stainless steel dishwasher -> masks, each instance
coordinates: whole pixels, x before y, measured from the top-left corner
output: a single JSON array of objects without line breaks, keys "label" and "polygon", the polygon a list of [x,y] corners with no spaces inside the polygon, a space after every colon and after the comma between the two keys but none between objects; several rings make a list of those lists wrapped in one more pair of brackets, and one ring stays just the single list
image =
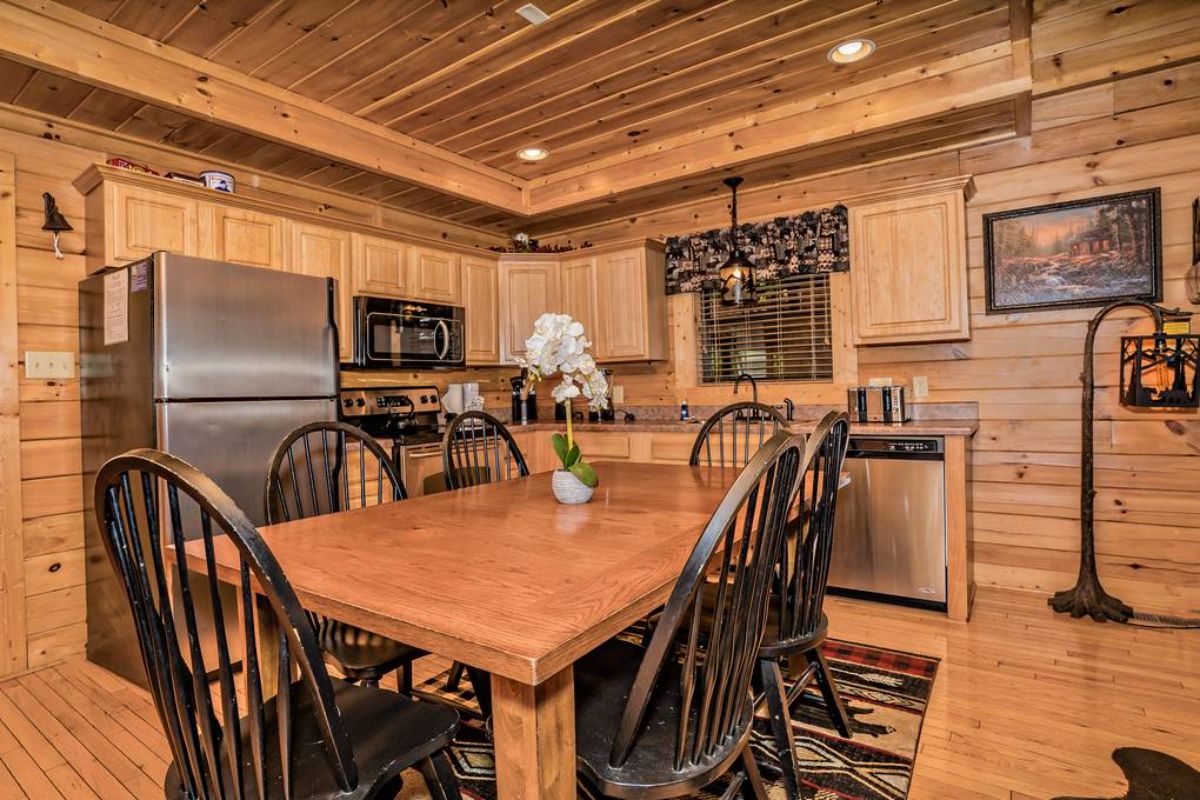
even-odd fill
[{"label": "stainless steel dishwasher", "polygon": [[944,440],[940,437],[896,436],[850,436],[845,468],[852,480],[838,495],[833,549],[829,583],[831,591],[944,610],[946,606],[946,530]]}]

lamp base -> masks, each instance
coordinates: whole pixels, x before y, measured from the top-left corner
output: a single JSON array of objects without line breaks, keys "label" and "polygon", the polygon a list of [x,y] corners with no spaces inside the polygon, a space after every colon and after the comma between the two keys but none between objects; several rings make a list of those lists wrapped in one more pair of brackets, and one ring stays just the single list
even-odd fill
[{"label": "lamp base", "polygon": [[1073,589],[1058,592],[1047,601],[1051,608],[1057,613],[1068,613],[1074,618],[1080,618],[1086,615],[1099,622],[1110,621],[1125,623],[1133,616],[1133,609],[1118,599],[1108,594],[1099,583],[1098,577],[1093,574],[1082,576]]}]

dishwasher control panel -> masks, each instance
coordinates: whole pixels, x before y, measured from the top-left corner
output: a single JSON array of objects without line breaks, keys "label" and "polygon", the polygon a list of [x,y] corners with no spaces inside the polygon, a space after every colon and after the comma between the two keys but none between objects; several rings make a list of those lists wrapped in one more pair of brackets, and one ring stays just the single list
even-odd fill
[{"label": "dishwasher control panel", "polygon": [[861,453],[929,454],[935,454],[942,453],[944,449],[944,440],[939,437],[872,437],[850,436],[849,450]]}]

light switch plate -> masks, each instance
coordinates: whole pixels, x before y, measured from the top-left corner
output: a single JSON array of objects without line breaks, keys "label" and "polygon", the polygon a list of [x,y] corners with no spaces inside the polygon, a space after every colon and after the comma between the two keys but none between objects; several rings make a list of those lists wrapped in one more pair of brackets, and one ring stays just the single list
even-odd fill
[{"label": "light switch plate", "polygon": [[624,387],[619,385],[613,387],[612,395],[614,404],[624,404]]},{"label": "light switch plate", "polygon": [[914,398],[924,398],[928,397],[929,391],[928,376],[913,376],[912,380],[913,394]]},{"label": "light switch plate", "polygon": [[70,352],[36,351],[25,351],[25,377],[31,379],[69,379],[75,376],[74,361],[74,354]]}]

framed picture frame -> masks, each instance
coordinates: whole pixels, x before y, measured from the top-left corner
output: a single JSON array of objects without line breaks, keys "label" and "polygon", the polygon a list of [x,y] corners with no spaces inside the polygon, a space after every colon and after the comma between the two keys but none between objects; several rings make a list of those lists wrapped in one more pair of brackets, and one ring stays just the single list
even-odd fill
[{"label": "framed picture frame", "polygon": [[1155,188],[988,214],[983,217],[986,313],[993,314],[1075,307],[1101,306],[1117,300],[1132,299],[1156,302],[1162,298],[1161,191]]}]

